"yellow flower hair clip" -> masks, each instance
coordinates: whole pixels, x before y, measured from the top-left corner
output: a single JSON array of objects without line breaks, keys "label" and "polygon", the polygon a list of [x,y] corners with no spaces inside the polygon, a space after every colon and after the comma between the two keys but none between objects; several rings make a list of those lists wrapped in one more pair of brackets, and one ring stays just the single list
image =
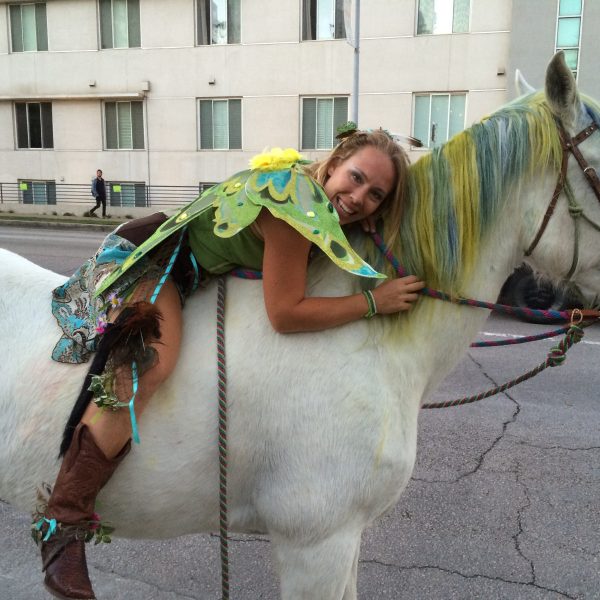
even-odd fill
[{"label": "yellow flower hair clip", "polygon": [[267,152],[264,152],[253,157],[250,161],[250,168],[253,170],[279,170],[289,168],[294,164],[303,160],[302,155],[293,148],[282,149],[280,148],[274,148]]}]

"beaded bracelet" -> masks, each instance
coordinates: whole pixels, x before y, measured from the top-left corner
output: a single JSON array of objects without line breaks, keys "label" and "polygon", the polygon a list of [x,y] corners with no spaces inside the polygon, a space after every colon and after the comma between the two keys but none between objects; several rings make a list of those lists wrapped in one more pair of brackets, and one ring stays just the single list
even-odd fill
[{"label": "beaded bracelet", "polygon": [[370,318],[377,314],[377,308],[374,296],[371,290],[366,290],[362,292],[367,302],[368,306],[368,310],[364,317],[366,318]]}]

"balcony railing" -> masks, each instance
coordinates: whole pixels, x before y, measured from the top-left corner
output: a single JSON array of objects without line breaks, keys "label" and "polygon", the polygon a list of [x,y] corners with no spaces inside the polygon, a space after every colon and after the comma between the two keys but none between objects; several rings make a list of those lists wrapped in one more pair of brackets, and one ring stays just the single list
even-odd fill
[{"label": "balcony railing", "polygon": [[[25,181],[6,183],[0,182],[0,204],[9,209],[11,204],[34,205],[54,207],[58,210],[73,210],[83,205],[90,207],[94,202],[90,184],[74,184],[56,183],[52,181]],[[170,206],[175,207],[184,205],[193,200],[212,184],[201,184],[197,186],[163,186],[155,185],[149,186],[143,183],[126,183],[106,182],[107,206],[113,207],[128,208],[160,206]]]}]

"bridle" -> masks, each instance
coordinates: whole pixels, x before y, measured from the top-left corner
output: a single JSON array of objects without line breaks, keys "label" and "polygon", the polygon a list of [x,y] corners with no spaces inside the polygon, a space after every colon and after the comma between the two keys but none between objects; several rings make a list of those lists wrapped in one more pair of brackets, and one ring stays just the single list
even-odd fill
[{"label": "bridle", "polygon": [[577,203],[567,178],[568,161],[571,154],[574,156],[595,196],[600,203],[600,179],[595,169],[585,159],[578,147],[580,143],[587,139],[599,128],[597,123],[593,123],[573,137],[569,137],[561,123],[557,121],[556,124],[562,149],[562,157],[561,166],[554,192],[536,236],[526,251],[524,256],[530,256],[536,247],[544,232],[554,212],[560,194],[564,191],[569,204],[569,212],[574,221],[576,230],[573,260],[570,269],[564,280],[569,281],[577,267],[579,252],[579,240],[578,217],[582,216],[586,221],[600,232],[600,226],[592,221],[584,214],[582,209]]}]

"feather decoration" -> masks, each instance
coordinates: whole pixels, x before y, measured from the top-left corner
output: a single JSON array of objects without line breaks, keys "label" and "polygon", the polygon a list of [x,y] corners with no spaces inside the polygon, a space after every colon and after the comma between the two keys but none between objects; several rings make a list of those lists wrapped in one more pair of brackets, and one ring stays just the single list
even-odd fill
[{"label": "feather decoration", "polygon": [[162,315],[155,305],[141,301],[125,308],[119,315],[113,324],[109,324],[101,338],[95,355],[84,381],[79,395],[66,424],[60,449],[59,457],[64,456],[71,443],[74,432],[93,397],[92,393],[89,389],[94,375],[100,375],[105,371],[106,365],[110,361],[111,368],[131,364],[134,360],[138,365],[140,375],[146,372],[156,364],[157,356],[156,350],[150,345],[161,339],[160,324]]}]

